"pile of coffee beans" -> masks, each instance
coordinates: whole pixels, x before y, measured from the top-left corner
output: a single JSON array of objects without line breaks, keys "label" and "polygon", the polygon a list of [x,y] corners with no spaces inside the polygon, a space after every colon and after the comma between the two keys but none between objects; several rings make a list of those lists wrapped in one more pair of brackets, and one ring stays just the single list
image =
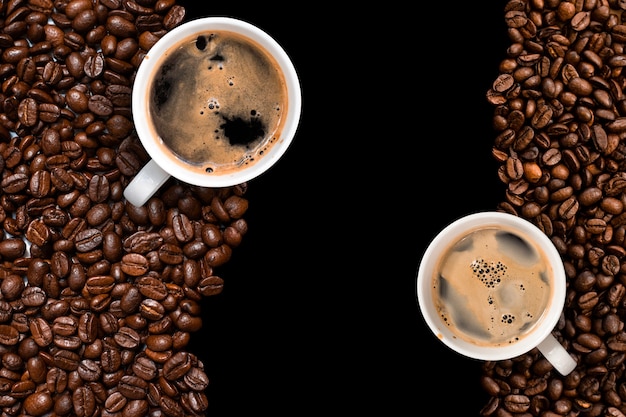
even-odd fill
[{"label": "pile of coffee beans", "polygon": [[143,57],[159,38],[185,20],[185,9],[173,0],[9,0],[0,2],[0,220],[4,231],[0,235],[0,410],[1,416],[204,416],[209,407],[205,390],[209,383],[203,362],[186,349],[191,335],[202,327],[200,300],[221,292],[225,281],[216,272],[227,262],[247,231],[245,184],[216,190],[191,186],[172,179],[142,207],[133,206],[123,199],[123,189],[149,158],[135,134],[130,100],[134,76]]},{"label": "pile of coffee beans", "polygon": [[510,360],[484,363],[481,382],[490,399],[481,411],[482,416],[626,416],[626,196],[626,27],[626,2],[619,0],[509,0],[503,10],[510,43],[493,84],[485,96],[494,107],[493,125],[496,131],[492,155],[499,163],[498,177],[505,186],[505,196],[498,209],[529,219],[549,236],[562,256],[568,280],[568,289],[563,314],[553,334],[578,362],[577,368],[567,376],[560,375],[537,350]]}]

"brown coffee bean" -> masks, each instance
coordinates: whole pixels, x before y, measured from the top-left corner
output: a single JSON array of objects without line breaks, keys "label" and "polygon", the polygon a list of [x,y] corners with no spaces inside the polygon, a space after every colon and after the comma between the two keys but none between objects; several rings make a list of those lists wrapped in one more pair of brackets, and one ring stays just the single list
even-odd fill
[{"label": "brown coffee bean", "polygon": [[148,262],[145,256],[138,253],[129,253],[122,256],[121,263],[121,268],[123,272],[129,275],[134,276],[140,276],[145,274],[148,270]]},{"label": "brown coffee bean", "polygon": [[52,326],[52,331],[55,336],[71,336],[75,334],[78,326],[78,321],[72,316],[59,316],[54,319]]},{"label": "brown coffee bean", "polygon": [[103,236],[102,232],[99,229],[91,228],[81,230],[77,233],[74,239],[76,249],[81,252],[88,252],[93,250],[97,248],[102,244]]},{"label": "brown coffee bean", "polygon": [[145,398],[148,386],[148,383],[139,377],[132,375],[124,375],[121,379],[118,385],[118,389],[127,399],[134,400],[141,400]]},{"label": "brown coffee bean", "polygon": [[578,200],[582,206],[589,206],[597,203],[602,199],[603,195],[602,190],[596,187],[590,187],[585,189],[580,192]]},{"label": "brown coffee bean", "polygon": [[26,231],[26,237],[30,242],[40,246],[42,246],[49,242],[50,236],[50,230],[47,225],[40,220],[37,219],[30,222]]},{"label": "brown coffee bean", "polygon": [[0,182],[0,186],[5,193],[14,194],[18,193],[26,189],[29,183],[29,178],[27,174],[20,173],[16,173],[6,177]]},{"label": "brown coffee bean", "polygon": [[124,408],[128,401],[126,397],[119,391],[116,391],[109,395],[104,404],[105,410],[110,413],[121,412]]},{"label": "brown coffee bean", "polygon": [[98,276],[92,276],[86,280],[86,290],[92,295],[106,294],[110,293],[112,289],[115,284],[115,280],[112,276],[106,275],[102,275]]},{"label": "brown coffee bean", "polygon": [[[67,170],[58,166],[53,166],[50,171],[50,181],[56,188],[58,190],[65,193],[70,192],[74,186],[74,182],[72,177],[67,171]],[[51,162],[50,157],[47,162]]]},{"label": "brown coffee bean", "polygon": [[51,189],[51,175],[49,171],[45,170],[38,170],[31,175],[29,183],[29,190],[32,195],[37,198],[42,198],[46,196],[50,193]]},{"label": "brown coffee bean", "polygon": [[166,298],[168,294],[168,291],[165,285],[159,278],[151,276],[142,276],[135,281],[137,287],[140,292],[144,297],[149,298],[160,301]]},{"label": "brown coffee bean", "polygon": [[206,263],[212,267],[216,267],[224,264],[229,261],[232,255],[232,249],[227,245],[223,244],[217,247],[209,249],[203,258]]},{"label": "brown coffee bean", "polygon": [[[113,105],[111,101],[105,96],[100,94],[89,96],[87,105],[90,111],[95,114],[102,117],[109,116],[113,113]],[[100,65],[104,65],[103,63]]]},{"label": "brown coffee bean", "polygon": [[75,411],[78,415],[87,416],[93,415],[93,414],[96,409],[96,399],[94,394],[92,390],[87,386],[79,386],[74,391],[72,395],[72,401],[73,407]]},{"label": "brown coffee bean", "polygon": [[181,395],[181,401],[183,408],[193,413],[198,413],[203,414],[208,408],[208,399],[205,393],[201,391],[189,391],[191,392],[186,392]]},{"label": "brown coffee bean", "polygon": [[166,30],[170,30],[176,27],[181,24],[185,17],[185,8],[180,5],[173,5],[168,11],[165,16],[163,20],[163,25]]},{"label": "brown coffee bean", "polygon": [[139,308],[139,313],[144,317],[149,320],[156,321],[162,319],[166,312],[165,309],[161,303],[156,300],[150,299],[145,299],[140,302]]},{"label": "brown coffee bean", "polygon": [[[183,260],[183,253],[181,248],[177,245],[170,243],[165,243],[158,248],[158,254],[160,261],[166,264],[171,265],[175,265],[180,264]],[[209,254],[207,253],[205,257]]]},{"label": "brown coffee bean", "polygon": [[198,239],[194,239],[194,240],[188,243],[183,246],[183,253],[188,259],[199,260],[205,255],[208,250],[208,248],[202,240]]},{"label": "brown coffee bean", "polygon": [[121,260],[123,253],[123,247],[121,238],[116,232],[112,231],[108,231],[103,233],[103,238],[102,247],[103,255],[105,259],[111,262],[116,262]]},{"label": "brown coffee bean", "polygon": [[42,288],[29,286],[22,291],[21,298],[22,303],[27,307],[41,307],[45,304],[47,300],[47,296]]},{"label": "brown coffee bean", "polygon": [[26,245],[22,238],[8,238],[0,241],[0,255],[5,259],[10,260],[14,260],[24,255],[26,249]]},{"label": "brown coffee bean", "polygon": [[141,356],[136,358],[136,359],[132,366],[133,372],[139,377],[146,381],[152,380],[158,376],[159,370],[155,362],[152,360],[144,356]]},{"label": "brown coffee bean", "polygon": [[46,123],[54,123],[62,116],[61,108],[57,105],[53,103],[40,103],[37,108],[39,120]]},{"label": "brown coffee bean", "polygon": [[52,330],[50,326],[47,321],[42,318],[37,317],[31,320],[29,324],[30,331],[32,335],[34,341],[41,347],[45,347],[51,344],[53,340],[53,335]]},{"label": "brown coffee bean", "polygon": [[[209,383],[208,377],[204,371],[195,365],[184,375],[183,379],[187,387],[194,391],[203,392],[208,387]],[[514,397],[508,395],[505,399],[505,404],[508,403],[511,408],[518,409],[522,409],[526,406],[526,401],[531,402],[528,398],[524,399],[524,396]]]},{"label": "brown coffee bean", "polygon": [[201,279],[201,280],[198,284],[198,291],[204,296],[209,296],[219,294],[221,293],[223,289],[224,283],[223,279],[217,276],[209,276]]},{"label": "brown coffee bean", "polygon": [[136,174],[139,170],[142,164],[138,157],[134,153],[127,151],[120,151],[117,156],[115,162],[121,173],[128,176],[132,176]]},{"label": "brown coffee bean", "polygon": [[54,402],[51,396],[48,392],[36,392],[27,396],[24,400],[23,406],[25,411],[30,415],[35,416],[41,416],[45,415],[51,411],[53,407]]},{"label": "brown coffee bean", "polygon": [[212,248],[217,247],[222,244],[223,240],[222,234],[218,226],[211,223],[207,223],[202,225],[201,234],[202,239],[205,244]]},{"label": "brown coffee bean", "polygon": [[116,15],[112,15],[107,19],[106,23],[106,27],[108,31],[119,39],[125,39],[123,38],[133,37],[137,32],[135,25],[129,20],[121,16]]},{"label": "brown coffee bean", "polygon": [[576,340],[577,340],[577,342],[586,347],[592,349],[597,349],[602,345],[602,341],[600,337],[594,334],[590,333],[586,333],[578,336]]},{"label": "brown coffee bean", "polygon": [[142,296],[137,287],[134,286],[130,288],[122,295],[121,300],[120,307],[125,313],[130,314],[137,311],[142,300]]},{"label": "brown coffee bean", "polygon": [[158,249],[163,243],[163,238],[158,233],[154,232],[139,231],[127,237],[124,241],[123,247],[126,251],[145,255],[148,252]]},{"label": "brown coffee bean", "polygon": [[119,332],[114,335],[114,339],[118,344],[120,346],[127,349],[133,349],[137,347],[141,342],[141,338],[139,334],[135,330],[125,326],[119,328]]},{"label": "brown coffee bean", "polygon": [[14,300],[20,298],[25,288],[25,284],[21,276],[15,274],[11,274],[6,277],[0,284],[0,292],[4,297],[8,301]]},{"label": "brown coffee bean", "polygon": [[169,359],[163,364],[163,375],[167,381],[174,381],[179,379],[185,375],[192,367],[192,359],[189,353],[180,351],[176,353]]},{"label": "brown coffee bean", "polygon": [[101,375],[102,371],[99,363],[93,360],[87,359],[81,360],[77,369],[79,375],[83,381],[89,382],[93,382],[98,381]]},{"label": "brown coffee bean", "polygon": [[172,216],[171,221],[173,231],[175,236],[178,241],[183,242],[188,242],[194,238],[194,230],[193,225],[189,219],[185,214],[181,213],[177,213]]}]

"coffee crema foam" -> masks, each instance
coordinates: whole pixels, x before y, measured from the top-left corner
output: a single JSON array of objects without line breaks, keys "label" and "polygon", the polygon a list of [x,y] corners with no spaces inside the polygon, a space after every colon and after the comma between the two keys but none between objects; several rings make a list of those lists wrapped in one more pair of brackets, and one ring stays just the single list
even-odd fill
[{"label": "coffee crema foam", "polygon": [[193,35],[171,49],[156,70],[155,78],[149,92],[149,110],[156,134],[160,137],[162,149],[181,160],[171,162],[189,164],[204,172],[219,174],[234,170],[253,163],[263,156],[279,137],[284,123],[288,97],[285,79],[278,64],[271,55],[255,42],[237,33],[226,31],[213,31],[200,35]]},{"label": "coffee crema foam", "polygon": [[472,231],[444,252],[433,277],[433,293],[435,304],[440,316],[455,336],[476,345],[495,347],[516,342],[531,332],[549,307],[551,296],[553,274],[549,263],[542,251],[530,244],[528,240],[502,228],[486,228]]}]

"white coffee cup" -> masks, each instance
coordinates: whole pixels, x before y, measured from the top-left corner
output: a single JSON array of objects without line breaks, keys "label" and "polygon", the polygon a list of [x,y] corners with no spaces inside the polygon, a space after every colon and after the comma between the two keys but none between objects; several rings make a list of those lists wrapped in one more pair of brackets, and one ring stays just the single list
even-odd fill
[{"label": "white coffee cup", "polygon": [[514,358],[537,348],[561,375],[568,375],[578,364],[552,333],[562,313],[566,295],[566,277],[561,257],[549,237],[529,221],[511,214],[500,212],[479,212],[462,217],[454,221],[438,233],[424,252],[417,273],[417,298],[422,315],[430,329],[440,341],[456,352],[475,359],[494,361]]},{"label": "white coffee cup", "polygon": [[[204,17],[184,23],[168,32],[153,45],[143,59],[137,71],[133,86],[132,103],[133,119],[138,137],[151,159],[137,174],[125,189],[124,196],[132,205],[141,206],[171,177],[192,185],[207,187],[227,187],[243,183],[257,177],[272,167],[287,150],[295,136],[301,114],[301,89],[298,75],[291,60],[281,45],[268,34],[257,26],[239,19],[227,17]],[[191,164],[168,151],[150,119],[150,102],[148,98],[158,69],[166,58],[184,40],[198,35],[216,32],[235,32],[257,44],[269,54],[275,62],[283,76],[286,89],[286,108],[281,109],[281,125],[271,143],[249,163],[242,164],[240,168],[222,172],[205,170]],[[243,76],[238,74],[239,78],[233,77],[235,85]],[[189,109],[180,109],[181,113]],[[204,129],[201,125],[196,129]]]}]

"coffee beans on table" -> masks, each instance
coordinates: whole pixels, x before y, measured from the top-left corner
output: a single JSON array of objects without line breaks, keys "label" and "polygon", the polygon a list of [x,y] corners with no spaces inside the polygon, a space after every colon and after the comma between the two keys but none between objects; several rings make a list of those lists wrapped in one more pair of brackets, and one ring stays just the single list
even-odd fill
[{"label": "coffee beans on table", "polygon": [[579,366],[565,378],[535,351],[511,360],[484,363],[481,384],[491,398],[480,412],[482,416],[530,415],[535,416],[626,416],[626,348],[625,315],[626,199],[626,135],[625,59],[626,25],[623,20],[624,2],[609,0],[574,1],[542,1],[508,0],[503,11],[510,45],[498,69],[499,73],[485,97],[494,106],[493,125],[496,132],[492,154],[499,164],[498,175],[505,188],[503,200],[497,208],[532,221],[550,237],[562,256],[569,287],[562,318],[553,333],[576,359]]},{"label": "coffee beans on table", "polygon": [[141,208],[124,201],[123,189],[149,158],[134,132],[130,100],[134,74],[147,50],[162,36],[185,20],[185,9],[174,1],[141,0],[59,1],[46,0],[16,1],[0,3],[3,20],[0,28],[0,219],[4,232],[0,239],[0,406],[3,415],[60,416],[201,416],[209,410],[206,389],[209,383],[207,364],[186,349],[191,336],[202,327],[200,300],[221,293],[224,283],[218,272],[247,233],[245,184],[216,190],[191,186],[172,179]]}]

